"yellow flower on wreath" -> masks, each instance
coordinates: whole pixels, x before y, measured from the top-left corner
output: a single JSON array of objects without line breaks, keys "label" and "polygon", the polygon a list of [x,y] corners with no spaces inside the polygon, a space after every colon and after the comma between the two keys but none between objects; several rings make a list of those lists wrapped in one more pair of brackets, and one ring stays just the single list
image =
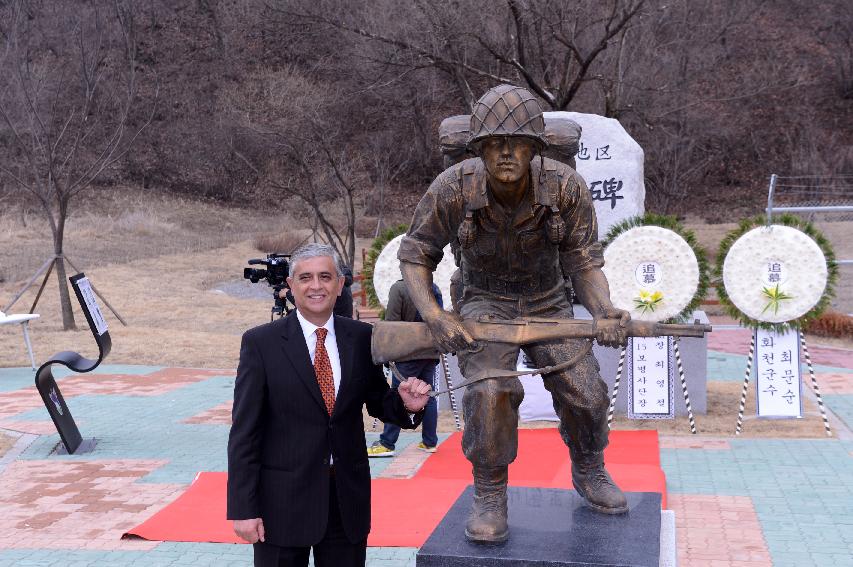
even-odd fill
[{"label": "yellow flower on wreath", "polygon": [[642,313],[650,312],[654,312],[657,305],[659,305],[664,299],[662,292],[658,291],[651,292],[644,289],[639,292],[639,296],[634,299],[635,307],[637,309]]}]

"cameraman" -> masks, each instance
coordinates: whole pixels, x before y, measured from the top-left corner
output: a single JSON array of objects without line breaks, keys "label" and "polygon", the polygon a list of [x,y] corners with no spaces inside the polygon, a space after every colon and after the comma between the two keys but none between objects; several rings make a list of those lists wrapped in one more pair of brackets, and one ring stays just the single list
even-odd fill
[{"label": "cameraman", "polygon": [[[353,298],[351,288],[353,281],[353,277],[352,270],[346,266],[342,266],[344,281],[344,286],[334,305],[333,314],[353,319]],[[294,304],[294,299],[289,288],[283,288],[279,293],[280,298]]]}]

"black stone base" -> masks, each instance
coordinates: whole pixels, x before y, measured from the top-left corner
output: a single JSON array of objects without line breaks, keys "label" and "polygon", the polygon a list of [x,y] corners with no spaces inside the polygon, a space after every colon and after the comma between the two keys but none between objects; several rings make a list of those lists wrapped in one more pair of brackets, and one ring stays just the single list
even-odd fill
[{"label": "black stone base", "polygon": [[661,496],[657,493],[626,493],[630,512],[620,515],[599,514],[586,506],[582,498],[573,491],[557,489],[508,487],[510,538],[502,544],[489,546],[469,543],[464,536],[464,526],[471,507],[473,487],[469,486],[457,500],[417,554],[416,567],[548,567],[581,566],[660,567]]}]

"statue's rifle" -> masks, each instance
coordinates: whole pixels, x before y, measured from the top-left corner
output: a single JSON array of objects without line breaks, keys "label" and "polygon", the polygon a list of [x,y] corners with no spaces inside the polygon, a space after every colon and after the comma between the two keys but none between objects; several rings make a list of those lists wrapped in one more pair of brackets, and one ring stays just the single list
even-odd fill
[{"label": "statue's rifle", "polygon": [[[448,389],[429,393],[434,397],[485,379],[536,374],[544,375],[559,371],[574,365],[589,352],[600,325],[606,325],[614,329],[619,324],[618,320],[612,319],[597,321],[570,319],[520,318],[507,320],[484,316],[476,320],[464,320],[463,325],[477,343],[502,343],[520,346],[559,339],[586,339],[586,343],[568,361],[546,367],[521,371],[513,371],[502,369],[488,369]],[[437,359],[440,352],[426,323],[418,322],[391,322],[384,321],[374,324],[372,343],[372,355],[374,363],[379,364],[388,362],[399,380],[406,381],[396,369],[395,362],[419,359]],[[630,320],[623,331],[627,337],[649,337],[672,336],[701,338],[713,329],[710,325],[701,324],[698,320],[691,324],[667,324],[648,321]]]}]

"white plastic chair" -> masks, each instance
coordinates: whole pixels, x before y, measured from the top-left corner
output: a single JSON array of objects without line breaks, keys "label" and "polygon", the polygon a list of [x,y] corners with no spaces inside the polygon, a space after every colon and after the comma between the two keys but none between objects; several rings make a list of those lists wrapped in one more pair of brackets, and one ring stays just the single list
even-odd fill
[{"label": "white plastic chair", "polygon": [[19,314],[7,315],[0,310],[0,325],[11,324],[20,324],[22,328],[25,342],[31,363],[32,368],[34,371],[36,367],[28,331],[28,327],[29,321],[39,318],[40,314]]}]

